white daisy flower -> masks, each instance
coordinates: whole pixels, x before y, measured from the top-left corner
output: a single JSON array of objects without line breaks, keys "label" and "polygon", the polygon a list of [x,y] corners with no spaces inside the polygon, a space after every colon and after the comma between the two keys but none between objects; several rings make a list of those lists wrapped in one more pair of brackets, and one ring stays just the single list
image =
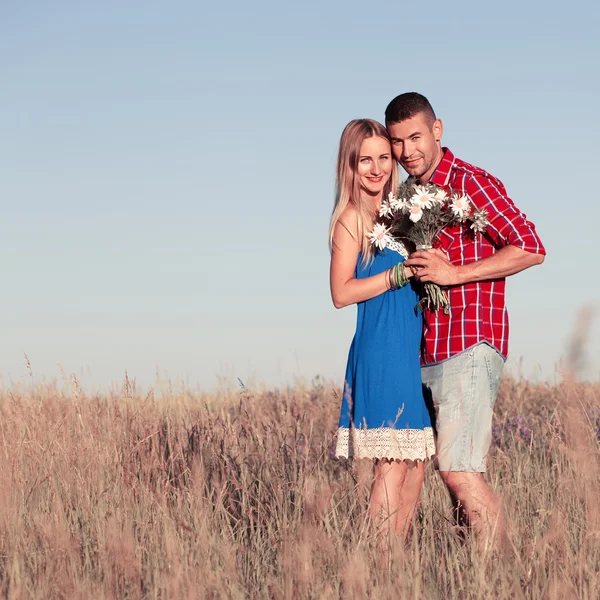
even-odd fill
[{"label": "white daisy flower", "polygon": [[476,232],[481,233],[485,232],[486,228],[489,223],[487,216],[487,212],[484,210],[476,210],[473,215],[472,219],[472,223],[470,228]]},{"label": "white daisy flower", "polygon": [[436,200],[439,204],[443,204],[446,201],[448,197],[448,193],[444,190],[440,188],[436,192],[434,196],[435,202]]},{"label": "white daisy flower", "polygon": [[379,212],[379,216],[381,217],[388,216],[392,216],[394,211],[392,209],[389,202],[385,200],[383,200]]},{"label": "white daisy flower", "polygon": [[425,186],[415,186],[415,193],[410,200],[412,205],[418,206],[422,208],[430,209],[432,205],[435,201],[435,197],[431,193]]},{"label": "white daisy flower", "polygon": [[397,212],[405,212],[405,209],[411,204],[407,201],[402,199],[398,199],[394,198],[391,204],[392,209]]},{"label": "white daisy flower", "polygon": [[412,205],[410,208],[410,214],[409,219],[414,223],[416,223],[422,218],[423,214],[423,210],[421,206],[416,205]]},{"label": "white daisy flower", "polygon": [[470,203],[467,197],[463,195],[464,196],[454,196],[450,205],[450,207],[455,216],[462,218],[469,215],[471,210]]},{"label": "white daisy flower", "polygon": [[380,223],[375,223],[373,230],[369,235],[371,244],[375,245],[378,249],[382,250],[387,247],[388,243],[392,241],[389,235],[389,229],[384,225]]}]

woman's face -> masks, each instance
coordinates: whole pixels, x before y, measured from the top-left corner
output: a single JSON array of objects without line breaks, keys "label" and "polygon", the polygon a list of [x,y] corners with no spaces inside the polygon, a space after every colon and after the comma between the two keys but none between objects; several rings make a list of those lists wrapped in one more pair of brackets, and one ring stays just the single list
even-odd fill
[{"label": "woman's face", "polygon": [[364,140],[361,146],[357,170],[361,187],[366,193],[372,196],[376,196],[381,195],[383,189],[390,177],[393,167],[393,158],[391,152],[391,146],[387,139],[377,136],[372,136]]}]

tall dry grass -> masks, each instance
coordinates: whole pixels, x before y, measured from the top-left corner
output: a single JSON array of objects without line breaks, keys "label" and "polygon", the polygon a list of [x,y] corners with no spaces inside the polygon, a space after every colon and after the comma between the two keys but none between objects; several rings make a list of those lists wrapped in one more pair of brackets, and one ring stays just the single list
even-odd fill
[{"label": "tall dry grass", "polygon": [[474,598],[600,598],[600,501],[599,468],[600,386],[567,382],[553,387],[504,378],[497,407],[490,478],[503,499],[512,547],[504,556],[482,551],[453,524],[451,505],[437,475],[429,465],[415,530],[406,549],[396,547],[390,570],[377,569],[376,541],[366,519],[371,470],[368,462],[352,466],[330,457],[340,403],[338,391],[320,380],[281,390],[246,390],[210,395],[170,390],[160,398],[138,394],[128,380],[120,392],[89,397],[75,384],[69,392],[50,385],[15,387],[0,393],[0,587],[5,598]]}]

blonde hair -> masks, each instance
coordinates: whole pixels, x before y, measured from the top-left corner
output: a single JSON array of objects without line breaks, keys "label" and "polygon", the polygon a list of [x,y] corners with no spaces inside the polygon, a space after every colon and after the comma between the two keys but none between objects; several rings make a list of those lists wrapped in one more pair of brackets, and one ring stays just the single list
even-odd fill
[{"label": "blonde hair", "polygon": [[[333,249],[333,236],[335,227],[340,220],[340,217],[349,204],[354,206],[357,212],[358,222],[357,240],[360,244],[362,256],[361,264],[367,264],[373,259],[373,249],[368,239],[367,234],[373,227],[376,215],[373,210],[372,206],[366,199],[361,191],[360,182],[357,171],[362,143],[365,139],[376,136],[381,137],[391,142],[389,135],[384,126],[375,120],[367,119],[357,119],[348,123],[341,135],[336,168],[336,195],[333,213],[331,219],[329,233],[329,247]],[[387,198],[390,192],[396,192],[399,180],[398,168],[395,161],[391,175],[383,190],[382,198]],[[356,239],[354,233],[348,229],[351,236]]]}]

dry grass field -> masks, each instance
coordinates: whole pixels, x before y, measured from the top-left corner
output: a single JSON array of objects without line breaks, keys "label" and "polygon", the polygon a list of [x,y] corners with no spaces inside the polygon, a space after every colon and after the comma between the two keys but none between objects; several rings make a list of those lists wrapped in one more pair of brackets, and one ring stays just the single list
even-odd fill
[{"label": "dry grass field", "polygon": [[157,397],[152,393],[139,394],[128,380],[119,393],[85,396],[75,381],[70,389],[35,384],[0,391],[0,534],[0,589],[4,598],[504,598],[600,598],[600,494],[599,469],[600,385],[569,383],[551,386],[504,378],[497,407],[490,479],[503,498],[512,547],[504,555],[482,551],[454,525],[450,502],[436,473],[429,464],[416,526],[406,548],[396,547],[389,570],[377,569],[375,537],[366,518],[371,469],[367,462],[352,466],[330,456],[339,407],[339,391],[320,380],[281,390],[245,389],[208,395],[170,388]]}]

